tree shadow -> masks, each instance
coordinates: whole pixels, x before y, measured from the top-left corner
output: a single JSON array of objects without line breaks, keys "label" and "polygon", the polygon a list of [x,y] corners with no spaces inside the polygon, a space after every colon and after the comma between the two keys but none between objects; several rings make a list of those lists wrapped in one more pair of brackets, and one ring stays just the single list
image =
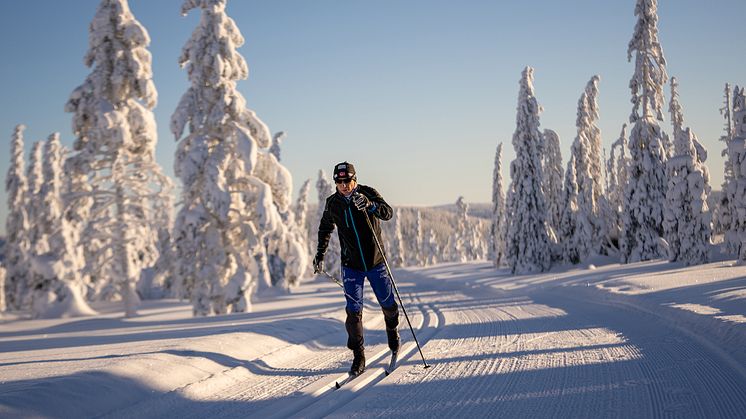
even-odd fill
[{"label": "tree shadow", "polygon": [[67,348],[85,346],[117,344],[158,340],[191,338],[236,333],[253,333],[271,336],[291,344],[300,344],[313,339],[319,335],[327,336],[332,333],[345,329],[339,320],[324,318],[294,318],[277,320],[268,323],[250,324],[236,324],[208,325],[201,327],[197,327],[163,330],[152,330],[130,333],[124,333],[105,335],[86,334],[77,336],[35,337],[29,339],[4,341],[0,349],[0,353],[34,350]]}]

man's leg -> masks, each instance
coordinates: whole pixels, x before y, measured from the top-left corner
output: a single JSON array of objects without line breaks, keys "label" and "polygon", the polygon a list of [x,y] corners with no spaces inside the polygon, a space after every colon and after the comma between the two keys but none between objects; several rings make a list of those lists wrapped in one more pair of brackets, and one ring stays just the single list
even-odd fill
[{"label": "man's leg", "polygon": [[384,264],[380,264],[368,273],[368,279],[384,314],[388,344],[389,348],[394,352],[398,351],[400,344],[400,340],[398,331],[399,319],[399,315],[398,306],[394,297],[394,293],[392,281]]},{"label": "man's leg", "polygon": [[347,347],[353,351],[354,357],[350,372],[355,374],[359,374],[363,372],[365,368],[364,341],[362,317],[363,303],[363,289],[365,274],[366,273],[343,267],[342,271],[346,302],[346,312],[347,316],[345,325],[348,335]]}]

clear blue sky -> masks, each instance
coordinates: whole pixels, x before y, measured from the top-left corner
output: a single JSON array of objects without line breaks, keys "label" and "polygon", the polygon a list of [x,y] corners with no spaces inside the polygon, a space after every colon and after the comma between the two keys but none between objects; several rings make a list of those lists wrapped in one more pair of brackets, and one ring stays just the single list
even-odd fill
[{"label": "clear blue sky", "polygon": [[[228,13],[237,23],[247,42],[240,50],[250,66],[250,78],[238,84],[249,105],[274,131],[287,131],[281,159],[294,176],[294,197],[305,178],[316,179],[319,168],[329,173],[336,162],[348,160],[357,165],[359,182],[375,186],[393,205],[431,205],[452,203],[462,194],[468,202],[490,202],[495,147],[504,141],[504,178],[509,179],[509,163],[514,157],[511,143],[520,74],[525,65],[534,66],[536,96],[544,108],[541,126],[559,132],[565,162],[574,137],[577,101],[588,79],[595,74],[600,74],[600,124],[605,148],[616,139],[631,110],[629,84],[634,65],[627,62],[627,47],[635,23],[634,0],[441,1],[437,0],[398,1],[298,0],[253,1],[235,0],[228,2]],[[6,178],[10,140],[15,124],[25,123],[27,147],[59,130],[64,144],[72,145],[71,116],[62,110],[72,90],[90,73],[84,65],[89,23],[99,2],[95,0],[28,0],[0,2],[0,79],[4,81],[0,98],[1,176]],[[659,32],[670,75],[678,77],[686,125],[691,126],[709,150],[709,165],[714,189],[721,187],[723,168],[720,113],[724,83],[746,84],[743,24],[746,13],[745,0],[659,0]],[[158,160],[172,176],[175,142],[168,129],[171,113],[188,85],[186,73],[178,67],[177,57],[198,21],[198,13],[180,17],[181,0],[130,0],[131,10],[150,33],[159,103],[155,113],[159,128]],[[0,196],[0,232],[4,232],[7,202],[4,186]],[[668,117],[664,129],[671,131]]]}]

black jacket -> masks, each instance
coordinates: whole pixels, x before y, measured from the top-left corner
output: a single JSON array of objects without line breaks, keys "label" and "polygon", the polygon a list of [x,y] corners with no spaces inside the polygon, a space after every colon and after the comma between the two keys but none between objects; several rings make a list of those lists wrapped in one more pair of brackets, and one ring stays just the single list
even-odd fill
[{"label": "black jacket", "polygon": [[[363,271],[367,271],[383,262],[384,255],[380,252],[375,242],[364,212],[359,210],[338,191],[326,199],[325,208],[319,225],[317,254],[324,256],[330,238],[335,226],[337,227],[341,250],[341,266]],[[383,246],[379,220],[390,220],[394,211],[374,188],[359,184],[356,191],[366,196],[375,206],[374,211],[366,210],[378,241]]]}]

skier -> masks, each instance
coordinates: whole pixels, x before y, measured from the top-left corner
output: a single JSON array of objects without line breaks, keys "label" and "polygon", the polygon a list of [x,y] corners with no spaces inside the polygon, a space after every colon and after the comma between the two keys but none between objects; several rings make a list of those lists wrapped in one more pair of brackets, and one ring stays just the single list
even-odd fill
[{"label": "skier", "polygon": [[384,256],[379,249],[375,240],[382,244],[379,219],[385,221],[391,219],[393,214],[392,209],[374,188],[358,184],[354,166],[346,161],[334,166],[333,175],[337,191],[326,199],[324,211],[319,225],[317,253],[313,261],[314,273],[324,273],[323,259],[332,233],[336,225],[341,247],[341,266],[346,305],[346,320],[345,324],[348,335],[347,347],[353,351],[353,362],[349,372],[350,376],[357,376],[365,370],[365,360],[362,315],[364,278],[367,278],[383,311],[389,348],[394,356],[398,351],[400,343],[398,330],[399,312],[395,299],[391,280],[384,262]]}]

